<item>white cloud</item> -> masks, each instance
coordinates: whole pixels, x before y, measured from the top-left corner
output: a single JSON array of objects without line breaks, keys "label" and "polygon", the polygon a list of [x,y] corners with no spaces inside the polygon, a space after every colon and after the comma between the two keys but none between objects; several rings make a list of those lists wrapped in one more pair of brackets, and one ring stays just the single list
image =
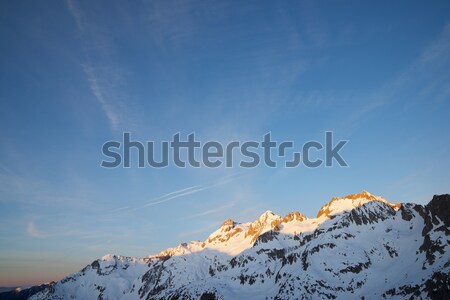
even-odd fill
[{"label": "white cloud", "polygon": [[29,235],[36,238],[44,238],[48,236],[39,230],[37,228],[34,222],[33,221],[29,221],[27,225],[27,231],[28,235]]}]

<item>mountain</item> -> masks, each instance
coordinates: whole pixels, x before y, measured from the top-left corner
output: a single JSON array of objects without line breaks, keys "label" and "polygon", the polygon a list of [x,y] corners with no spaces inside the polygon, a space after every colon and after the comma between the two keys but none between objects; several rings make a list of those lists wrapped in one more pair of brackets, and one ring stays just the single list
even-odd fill
[{"label": "mountain", "polygon": [[268,210],[253,222],[243,223],[227,220],[203,242],[197,241],[185,243],[157,254],[141,258],[107,255],[93,262],[77,273],[68,276],[58,282],[49,284],[28,299],[172,299],[271,299],[275,300],[294,299],[450,299],[450,252],[449,248],[450,218],[450,195],[435,196],[427,205],[408,203],[392,204],[380,197],[363,192],[339,198],[334,198],[320,209],[316,218],[309,218],[298,212],[290,213],[283,217]]}]

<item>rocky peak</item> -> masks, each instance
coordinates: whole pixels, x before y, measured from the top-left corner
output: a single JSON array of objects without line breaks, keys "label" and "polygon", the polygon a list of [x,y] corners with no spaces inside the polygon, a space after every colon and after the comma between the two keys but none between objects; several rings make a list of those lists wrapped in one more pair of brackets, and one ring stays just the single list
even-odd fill
[{"label": "rocky peak", "polygon": [[107,254],[103,256],[102,256],[101,260],[105,261],[110,260],[114,260],[116,257],[116,255],[112,254]]},{"label": "rocky peak", "polygon": [[228,241],[234,236],[243,230],[242,229],[238,227],[239,223],[235,222],[231,219],[226,219],[218,229],[214,232],[207,238],[206,243],[214,243],[218,242],[220,243],[224,243]]},{"label": "rocky peak", "polygon": [[294,221],[301,221],[299,222],[306,220],[307,218],[306,216],[302,214],[297,211],[293,212],[289,212],[283,219],[283,222],[286,223],[296,220]]},{"label": "rocky peak", "polygon": [[259,217],[256,221],[262,223],[266,222],[266,221],[280,216],[277,215],[275,214],[270,210],[267,210],[261,215]]},{"label": "rocky peak", "polygon": [[251,243],[254,243],[259,236],[265,232],[269,231],[270,230],[278,230],[278,224],[282,221],[282,217],[273,213],[273,212],[269,210],[265,212],[258,218],[258,219],[250,224],[247,231],[245,235],[245,237],[251,236],[252,238]]},{"label": "rocky peak", "polygon": [[354,194],[350,194],[343,197],[333,197],[331,200],[331,202],[335,201],[344,200],[355,200],[364,199],[370,201],[379,199],[381,197],[373,195],[367,191],[363,190],[362,192]]},{"label": "rocky peak", "polygon": [[379,222],[395,216],[396,212],[393,207],[381,201],[371,201],[366,203],[351,210],[348,214],[342,215],[344,217],[339,221],[343,224],[348,226],[350,223],[354,223],[358,225],[367,224],[371,224]]},{"label": "rocky peak", "polygon": [[224,221],[220,227],[221,228],[226,232],[234,228],[236,224],[232,219],[228,219]]},{"label": "rocky peak", "polygon": [[442,220],[447,227],[450,226],[450,195],[448,194],[445,194],[441,195],[434,195],[433,198],[426,206],[432,214],[436,216],[441,220]]},{"label": "rocky peak", "polygon": [[268,210],[269,211],[264,212],[256,221],[251,224],[255,226],[264,229],[273,229],[272,223],[273,224],[274,222],[278,222],[282,220],[282,217],[279,215],[273,213],[272,211]]},{"label": "rocky peak", "polygon": [[376,199],[380,197],[378,197],[373,195],[367,191],[365,191],[365,190],[360,193],[356,194],[352,194],[345,196],[345,198],[350,199],[361,199],[374,200],[378,200]]},{"label": "rocky peak", "polygon": [[390,206],[394,209],[399,208],[400,204],[394,204],[390,203],[379,196],[375,196],[370,193],[366,191],[362,191],[361,193],[353,194],[348,195],[341,198],[335,197],[328,203],[321,208],[317,214],[317,218],[324,217],[330,217],[343,212],[351,210],[371,201],[379,201],[384,203]]}]

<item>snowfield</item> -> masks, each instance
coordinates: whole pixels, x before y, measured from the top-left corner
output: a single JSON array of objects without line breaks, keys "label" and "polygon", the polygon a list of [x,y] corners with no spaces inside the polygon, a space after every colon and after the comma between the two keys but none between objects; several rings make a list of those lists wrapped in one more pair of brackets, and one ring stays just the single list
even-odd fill
[{"label": "snowfield", "polygon": [[425,206],[410,203],[392,204],[367,192],[340,198],[334,198],[320,210],[316,218],[309,218],[296,211],[283,217],[267,211],[253,222],[241,223],[227,220],[203,242],[198,241],[185,243],[157,254],[142,258],[107,255],[93,262],[77,273],[70,275],[28,298],[35,300],[77,299],[81,300],[98,299],[252,299],[257,300],[278,299],[450,299],[450,253],[449,249],[450,217],[450,195],[436,196]]}]

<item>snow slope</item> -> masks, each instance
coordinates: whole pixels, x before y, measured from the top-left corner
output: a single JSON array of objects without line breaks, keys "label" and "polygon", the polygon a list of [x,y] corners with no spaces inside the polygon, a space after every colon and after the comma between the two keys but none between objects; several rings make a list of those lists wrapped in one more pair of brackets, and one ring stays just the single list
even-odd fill
[{"label": "snow slope", "polygon": [[203,242],[184,243],[155,255],[139,258],[107,255],[87,266],[79,272],[71,275],[35,294],[30,299],[260,299],[429,299],[450,299],[450,253],[449,249],[450,195],[435,196],[426,207],[410,203],[392,204],[367,192],[340,198],[334,198],[320,210],[316,218],[309,218],[297,212],[291,213],[283,217],[268,211],[264,213],[254,222],[242,223],[227,220]]}]

